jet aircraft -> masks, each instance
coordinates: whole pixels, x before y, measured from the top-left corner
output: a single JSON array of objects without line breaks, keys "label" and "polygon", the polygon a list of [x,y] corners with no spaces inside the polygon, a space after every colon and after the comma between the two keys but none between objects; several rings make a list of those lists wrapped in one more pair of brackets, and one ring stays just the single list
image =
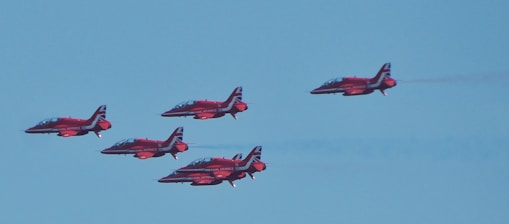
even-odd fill
[{"label": "jet aircraft", "polygon": [[75,118],[57,117],[46,119],[42,121],[33,127],[32,127],[24,131],[27,133],[58,133],[58,136],[67,137],[84,135],[91,131],[95,133],[100,139],[102,135],[98,132],[111,128],[111,123],[105,119],[106,117],[106,105],[101,105],[92,116],[89,120]]},{"label": "jet aircraft", "polygon": [[174,131],[166,141],[153,140],[138,138],[136,139],[132,138],[123,140],[118,142],[111,147],[103,150],[102,149],[101,153],[106,154],[134,154],[134,157],[141,159],[147,159],[153,157],[159,157],[164,155],[168,153],[172,155],[174,159],[179,159],[176,155],[177,153],[187,151],[188,147],[187,143],[183,142],[183,127],[177,127]]},{"label": "jet aircraft", "polygon": [[225,180],[229,182],[232,187],[236,186],[233,181],[244,178],[247,175],[254,179],[253,173],[262,171],[266,169],[266,165],[264,162],[260,161],[262,148],[261,146],[256,146],[245,159],[242,159],[242,155],[240,154],[235,155],[232,159],[220,158],[209,158],[199,159],[192,162],[190,164],[175,171],[169,175],[158,180],[161,183],[176,183],[191,182],[191,185],[195,186],[212,185],[216,185],[221,183]]},{"label": "jet aircraft", "polygon": [[236,113],[245,111],[249,108],[246,103],[242,101],[242,87],[236,87],[226,101],[222,102],[218,101],[198,100],[189,101],[181,103],[177,105],[172,109],[161,114],[161,116],[166,117],[190,116],[194,116],[195,119],[205,119],[216,118],[221,117],[228,113],[232,115],[234,119],[237,119]]},{"label": "jet aircraft", "polygon": [[396,86],[396,80],[390,77],[391,63],[385,63],[376,75],[375,77],[371,78],[345,77],[341,79],[338,78],[330,80],[326,82],[321,86],[311,91],[311,94],[324,94],[337,93],[342,92],[344,96],[360,95],[369,94],[378,89],[383,95],[387,95],[384,90]]}]

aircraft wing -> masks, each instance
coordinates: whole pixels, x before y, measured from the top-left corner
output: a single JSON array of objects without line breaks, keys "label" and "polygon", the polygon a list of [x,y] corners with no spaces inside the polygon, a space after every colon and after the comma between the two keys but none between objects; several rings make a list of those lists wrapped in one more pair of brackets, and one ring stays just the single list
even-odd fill
[{"label": "aircraft wing", "polygon": [[221,171],[217,171],[213,172],[213,176],[217,178],[225,178],[232,174],[233,173],[229,171],[225,171],[223,170]]},{"label": "aircraft wing", "polygon": [[218,184],[222,182],[222,179],[220,179],[213,177],[208,174],[203,173],[196,176],[194,176],[191,185],[213,185]]},{"label": "aircraft wing", "polygon": [[78,131],[74,130],[60,130],[58,135],[60,136],[67,137],[75,136],[77,133],[78,135]]},{"label": "aircraft wing", "polygon": [[358,95],[364,93],[365,89],[357,88],[353,89],[351,89],[345,90],[345,94],[348,95]]},{"label": "aircraft wing", "polygon": [[214,183],[214,179],[210,178],[212,179],[194,179],[192,183],[192,184],[197,185],[204,185],[211,184],[213,181]]},{"label": "aircraft wing", "polygon": [[150,158],[155,154],[152,152],[138,152],[137,154],[136,152],[136,157],[140,159],[146,159]]},{"label": "aircraft wing", "polygon": [[196,116],[196,118],[201,119],[207,119],[212,118],[217,114],[213,113],[198,113],[194,116]]}]

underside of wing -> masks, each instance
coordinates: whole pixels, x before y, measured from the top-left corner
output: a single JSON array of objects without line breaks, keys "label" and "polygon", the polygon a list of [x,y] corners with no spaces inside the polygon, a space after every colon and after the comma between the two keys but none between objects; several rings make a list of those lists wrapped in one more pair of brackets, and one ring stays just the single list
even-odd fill
[{"label": "underside of wing", "polygon": [[221,183],[223,181],[219,179],[209,178],[198,178],[200,179],[196,179],[190,184],[193,185],[216,185]]},{"label": "underside of wing", "polygon": [[213,171],[213,176],[217,178],[225,178],[229,176],[232,172],[228,171],[215,171],[214,173]]},{"label": "underside of wing", "polygon": [[154,153],[152,152],[140,152],[136,153],[135,157],[139,158],[140,159],[146,159],[150,158],[154,156]]},{"label": "underside of wing", "polygon": [[78,134],[78,131],[72,130],[62,130],[60,131],[59,131],[58,135],[64,137],[69,137],[74,136]]},{"label": "underside of wing", "polygon": [[344,95],[356,95],[365,94],[365,89],[357,88],[353,89],[351,89],[345,90]]},{"label": "underside of wing", "polygon": [[216,114],[214,113],[197,113],[194,118],[197,119],[203,119],[201,120],[212,118],[216,116]]}]

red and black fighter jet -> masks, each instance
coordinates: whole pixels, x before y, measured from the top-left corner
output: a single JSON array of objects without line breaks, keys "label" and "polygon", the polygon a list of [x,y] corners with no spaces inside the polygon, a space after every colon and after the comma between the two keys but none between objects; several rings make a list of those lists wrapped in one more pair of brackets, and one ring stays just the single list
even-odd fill
[{"label": "red and black fighter jet", "polygon": [[311,91],[311,94],[322,94],[341,93],[345,96],[362,95],[369,94],[378,89],[383,95],[387,95],[384,90],[396,86],[396,79],[391,78],[390,74],[391,70],[391,63],[385,63],[376,75],[375,77],[371,78],[345,77],[341,79],[338,78],[330,80],[326,82],[321,86]]},{"label": "red and black fighter jet", "polygon": [[220,158],[205,158],[196,160],[190,163],[190,164],[175,171],[169,175],[158,180],[158,182],[165,183],[176,183],[191,182],[191,185],[195,186],[212,185],[216,185],[221,183],[225,180],[229,182],[231,186],[235,187],[236,186],[233,181],[244,178],[248,174],[253,180],[254,178],[253,173],[262,171],[266,169],[266,164],[260,160],[261,158],[262,146],[256,146],[245,159],[241,159],[241,154],[235,155],[232,159]]},{"label": "red and black fighter jet", "polygon": [[101,135],[99,132],[111,128],[111,123],[106,120],[106,105],[101,105],[92,116],[88,120],[86,119],[59,117],[50,118],[42,121],[33,127],[32,127],[24,131],[27,133],[58,133],[58,136],[67,137],[84,135],[91,131],[94,132],[100,139]]},{"label": "red and black fighter jet", "polygon": [[161,116],[166,117],[192,116],[196,119],[202,119],[202,120],[221,117],[228,113],[232,115],[236,120],[237,118],[236,113],[242,112],[248,109],[247,103],[242,102],[242,87],[236,87],[227,100],[223,102],[219,101],[197,100],[189,101],[181,103],[177,105],[172,109],[161,114]]},{"label": "red and black fighter jet", "polygon": [[188,150],[188,146],[187,143],[183,142],[183,127],[177,127],[174,131],[166,141],[152,140],[140,138],[132,138],[123,140],[118,142],[111,147],[103,150],[102,149],[101,153],[106,154],[134,154],[134,157],[141,159],[147,159],[153,157],[159,157],[164,155],[168,153],[172,155],[174,159],[179,159],[175,154]]}]

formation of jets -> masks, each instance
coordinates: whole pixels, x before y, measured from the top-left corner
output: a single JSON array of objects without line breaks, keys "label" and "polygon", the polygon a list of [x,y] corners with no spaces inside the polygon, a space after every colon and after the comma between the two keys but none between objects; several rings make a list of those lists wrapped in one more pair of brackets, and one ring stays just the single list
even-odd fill
[{"label": "formation of jets", "polygon": [[196,160],[184,167],[180,168],[169,175],[158,180],[161,183],[168,183],[191,182],[191,185],[195,186],[206,185],[216,185],[221,183],[225,180],[229,182],[232,187],[236,187],[233,181],[244,178],[248,174],[253,180],[254,178],[253,173],[262,171],[266,169],[266,164],[260,160],[261,158],[262,146],[256,146],[245,159],[242,159],[242,155],[240,154],[235,155],[232,159],[218,158],[205,158]]},{"label": "formation of jets", "polygon": [[[234,181],[244,178],[248,175],[254,180],[254,172],[260,172],[266,169],[266,164],[261,161],[262,146],[256,146],[244,160],[241,154],[237,154],[232,159],[218,158],[205,158],[196,160],[185,166],[158,180],[161,183],[179,183],[190,182],[192,186],[216,185],[226,181],[235,188]],[[183,153],[189,149],[188,144],[183,141],[183,127],[177,127],[166,140],[152,140],[140,138],[132,138],[119,141],[112,146],[101,151],[102,154],[130,154],[139,159],[148,159],[154,157],[159,157],[170,154],[174,159],[178,159],[177,153]],[[194,116],[193,118],[202,120],[222,117],[226,114],[230,114],[233,118],[237,120],[237,113],[248,110],[248,104],[242,101],[242,87],[236,87],[226,101],[193,100],[178,104],[173,108],[160,115],[164,117]],[[32,127],[25,130],[26,133],[57,133],[58,136],[65,137],[79,136],[93,132],[101,139],[101,131],[109,130],[112,126],[106,118],[106,105],[101,105],[89,119],[85,119],[58,117],[44,120]],[[386,63],[373,78],[366,78],[348,77],[328,81],[321,86],[311,91],[311,94],[326,94],[343,93],[344,96],[365,95],[377,90],[386,95],[385,90],[396,86],[396,80],[390,77],[391,67],[390,63]]]}]

